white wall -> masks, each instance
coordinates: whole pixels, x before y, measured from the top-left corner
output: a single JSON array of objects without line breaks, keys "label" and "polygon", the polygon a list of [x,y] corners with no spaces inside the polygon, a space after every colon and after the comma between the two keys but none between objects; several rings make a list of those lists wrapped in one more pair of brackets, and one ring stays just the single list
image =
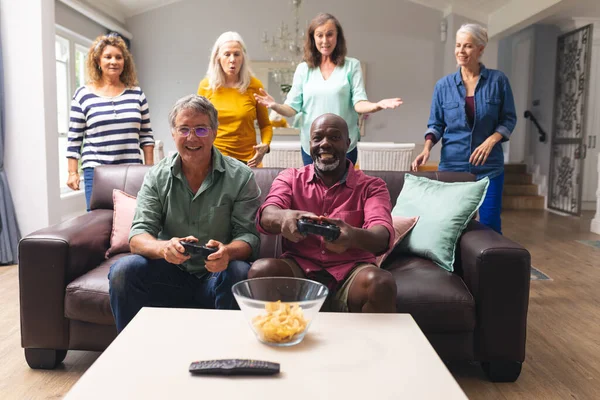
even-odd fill
[{"label": "white wall", "polygon": [[23,236],[35,230],[57,222],[60,218],[60,206],[58,168],[55,61],[54,52],[54,2],[43,0],[0,0],[0,28],[1,42],[4,58],[4,104],[5,110],[4,127],[6,135],[5,148],[5,168],[16,209],[20,231]]},{"label": "white wall", "polygon": [[533,77],[532,102],[540,102],[535,106],[531,105],[531,110],[546,133],[546,141],[543,143],[539,141],[538,129],[533,126],[530,127],[530,148],[535,162],[540,168],[540,173],[548,177],[550,169],[551,138],[552,132],[554,99],[555,87],[556,53],[557,38],[561,31],[557,27],[550,25],[534,25],[535,43],[534,68]]},{"label": "white wall", "polygon": [[[502,39],[499,44],[498,61],[499,69],[504,70],[511,81],[512,66],[514,61],[512,52],[515,41],[527,36],[532,38],[534,45],[533,63],[530,102],[525,109],[517,109],[517,118],[523,118],[523,112],[527,109],[531,110],[547,134],[545,143],[540,142],[537,128],[528,120],[528,135],[527,142],[529,155],[533,157],[533,163],[539,167],[539,173],[548,178],[550,167],[550,159],[553,109],[554,103],[556,56],[556,40],[560,32],[557,27],[550,25],[534,25],[528,28]],[[539,104],[534,106],[534,102]]]},{"label": "white wall", "polygon": [[[323,0],[318,2],[303,2],[301,19],[308,21],[321,11],[330,12],[341,21],[348,43],[349,55],[358,58],[367,64],[366,86],[369,99],[374,102],[387,97],[403,97],[404,105],[397,110],[380,112],[371,116],[367,123],[365,141],[386,141],[423,143],[423,134],[426,129],[432,92],[436,81],[443,75],[444,45],[440,40],[441,12],[405,1],[388,0],[350,1]],[[165,152],[175,149],[168,128],[167,115],[172,105],[178,98],[196,91],[199,82],[205,74],[210,50],[218,35],[227,30],[236,30],[243,36],[251,57],[256,60],[269,59],[260,41],[263,30],[274,31],[282,20],[292,23],[292,15],[288,1],[263,0],[249,1],[234,0],[206,3],[188,0],[150,11],[127,20],[127,27],[133,34],[132,48],[141,85],[148,98],[155,136],[165,142]],[[449,40],[453,41],[453,34],[449,34]]]}]

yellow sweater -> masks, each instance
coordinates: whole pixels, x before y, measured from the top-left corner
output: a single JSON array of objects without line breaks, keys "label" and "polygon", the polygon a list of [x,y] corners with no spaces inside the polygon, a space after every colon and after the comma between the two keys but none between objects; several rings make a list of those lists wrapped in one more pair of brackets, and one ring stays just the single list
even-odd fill
[{"label": "yellow sweater", "polygon": [[257,144],[254,121],[257,119],[261,134],[261,143],[270,144],[273,136],[273,131],[267,108],[257,103],[254,96],[263,85],[257,78],[253,77],[245,93],[240,93],[238,89],[222,87],[214,91],[209,88],[208,78],[204,78],[199,85],[197,94],[208,98],[218,111],[218,119],[219,125],[214,145],[224,154],[245,162],[251,159],[255,153],[253,146]]}]

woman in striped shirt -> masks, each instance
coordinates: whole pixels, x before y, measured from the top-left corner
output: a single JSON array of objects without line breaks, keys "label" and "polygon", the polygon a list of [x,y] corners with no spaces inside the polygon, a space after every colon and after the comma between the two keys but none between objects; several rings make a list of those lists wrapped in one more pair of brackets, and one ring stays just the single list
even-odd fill
[{"label": "woman in striped shirt", "polygon": [[[137,77],[132,57],[124,41],[116,34],[98,37],[92,45],[88,53],[86,64],[88,84],[77,89],[72,100],[71,107],[67,154],[69,175],[67,185],[74,190],[79,190],[79,159],[82,163],[87,209],[90,210],[90,206],[94,169],[97,165],[116,164],[142,164],[153,165],[154,140],[150,122],[149,108],[145,95],[137,84]],[[140,151],[140,147],[145,155],[143,161]]]}]

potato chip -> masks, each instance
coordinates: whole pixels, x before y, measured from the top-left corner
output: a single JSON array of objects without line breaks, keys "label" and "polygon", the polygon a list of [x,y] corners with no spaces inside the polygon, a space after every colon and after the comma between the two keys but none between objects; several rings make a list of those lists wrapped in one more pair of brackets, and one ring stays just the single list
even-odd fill
[{"label": "potato chip", "polygon": [[302,332],[306,329],[307,322],[304,317],[302,308],[296,304],[283,303],[280,301],[275,302],[270,302],[265,305],[266,314],[260,315],[253,318],[253,324],[255,328],[259,333],[262,339],[267,342],[278,343],[285,343],[293,340],[295,335]]}]

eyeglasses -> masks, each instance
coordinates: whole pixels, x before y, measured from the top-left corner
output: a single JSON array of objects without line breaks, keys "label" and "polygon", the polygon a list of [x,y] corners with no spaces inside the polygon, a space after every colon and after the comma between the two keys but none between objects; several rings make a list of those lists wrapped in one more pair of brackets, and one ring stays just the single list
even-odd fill
[{"label": "eyeglasses", "polygon": [[207,127],[200,126],[192,128],[185,126],[180,126],[176,128],[177,133],[181,136],[185,137],[189,136],[192,131],[193,131],[196,136],[199,137],[207,137],[211,131],[211,128]]}]

